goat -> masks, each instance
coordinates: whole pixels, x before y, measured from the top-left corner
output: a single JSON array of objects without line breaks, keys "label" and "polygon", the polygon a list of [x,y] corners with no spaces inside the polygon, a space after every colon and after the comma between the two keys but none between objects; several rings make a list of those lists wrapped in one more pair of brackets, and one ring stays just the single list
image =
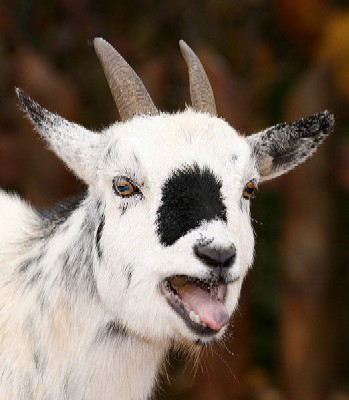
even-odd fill
[{"label": "goat", "polygon": [[151,395],[164,357],[171,345],[183,342],[194,346],[220,340],[237,305],[242,282],[254,259],[254,240],[249,203],[259,183],[287,172],[310,156],[333,128],[334,116],[327,111],[290,123],[282,123],[247,137],[242,136],[217,115],[212,89],[199,59],[184,41],[180,41],[180,47],[188,67],[192,105],[181,112],[170,114],[158,111],[138,76],[112,46],[101,38],[95,38],[94,45],[122,120],[99,132],[92,132],[41,107],[20,89],[15,89],[21,106],[38,132],[51,148],[88,187],[86,194],[45,211],[34,210],[17,196],[0,191],[0,400],[145,400]]}]

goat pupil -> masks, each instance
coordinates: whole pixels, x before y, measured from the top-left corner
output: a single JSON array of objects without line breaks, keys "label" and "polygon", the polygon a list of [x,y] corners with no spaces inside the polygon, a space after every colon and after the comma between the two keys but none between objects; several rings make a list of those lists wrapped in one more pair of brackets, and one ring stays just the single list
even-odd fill
[{"label": "goat pupil", "polygon": [[244,189],[243,196],[245,199],[249,200],[251,198],[255,191],[255,187],[253,183],[254,182],[248,182]]},{"label": "goat pupil", "polygon": [[137,189],[133,184],[123,177],[115,177],[113,181],[113,185],[114,191],[117,195],[122,196],[124,197],[133,195],[137,190],[135,189]]}]

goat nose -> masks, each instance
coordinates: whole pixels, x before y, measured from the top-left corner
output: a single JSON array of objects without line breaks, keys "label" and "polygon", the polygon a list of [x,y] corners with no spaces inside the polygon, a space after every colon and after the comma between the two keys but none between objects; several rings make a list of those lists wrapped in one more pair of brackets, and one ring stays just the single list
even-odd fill
[{"label": "goat nose", "polygon": [[207,265],[213,267],[230,267],[233,263],[236,257],[236,248],[233,243],[227,247],[218,247],[202,244],[196,244],[194,247],[194,252],[197,257]]}]

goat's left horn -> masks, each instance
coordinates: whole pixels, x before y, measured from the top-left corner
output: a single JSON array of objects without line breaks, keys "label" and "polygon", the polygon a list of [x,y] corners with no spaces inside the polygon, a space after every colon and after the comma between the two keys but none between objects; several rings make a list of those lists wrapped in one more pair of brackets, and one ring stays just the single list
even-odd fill
[{"label": "goat's left horn", "polygon": [[111,92],[117,107],[122,121],[125,121],[137,115],[145,114],[156,115],[158,111],[145,87],[141,80],[135,72],[124,59],[108,42],[101,38],[95,38],[93,43],[107,79]]},{"label": "goat's left horn", "polygon": [[189,46],[182,40],[180,40],[179,44],[183,56],[186,62],[188,67],[190,86],[190,92],[192,104],[193,108],[197,111],[210,113],[212,115],[217,115],[216,106],[213,93],[212,88],[209,81],[205,71],[199,59]]}]

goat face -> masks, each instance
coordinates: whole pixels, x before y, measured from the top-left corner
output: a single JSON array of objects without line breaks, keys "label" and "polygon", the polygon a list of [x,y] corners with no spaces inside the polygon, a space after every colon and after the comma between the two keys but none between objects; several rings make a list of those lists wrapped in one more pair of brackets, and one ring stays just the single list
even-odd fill
[{"label": "goat face", "polygon": [[[251,195],[258,182],[280,175],[306,159],[330,131],[333,125],[333,117],[326,112],[289,124],[281,124],[247,138],[241,136],[225,122],[216,116],[212,92],[199,60],[183,42],[181,47],[189,68],[193,107],[177,114],[158,113],[139,79],[116,51],[101,39],[96,39],[95,45],[124,123],[116,123],[100,133],[91,132],[43,109],[18,89],[20,102],[40,133],[71,169],[89,185],[89,194],[103,210],[95,230],[96,244],[93,254],[95,261],[94,273],[100,299],[113,317],[129,331],[150,339],[163,340],[187,338],[191,341],[208,341],[221,337],[237,303],[243,279],[253,260],[254,240],[249,208]],[[126,68],[130,72],[127,80],[128,98],[124,99],[125,82],[119,82]]]},{"label": "goat face", "polygon": [[[243,277],[252,261],[254,240],[249,215],[249,201],[242,196],[247,182],[257,182],[258,174],[248,143],[223,121],[217,118],[187,110],[181,114],[138,117],[122,126],[111,127],[107,133],[109,140],[97,169],[104,172],[98,179],[97,196],[104,199],[106,205],[104,226],[100,244],[103,259],[107,266],[99,269],[96,273],[99,291],[111,310],[124,324],[140,333],[161,338],[183,335],[194,340],[201,337],[208,340],[222,333],[222,329],[236,305]],[[133,193],[124,195],[121,190],[128,185],[132,185]]]}]

